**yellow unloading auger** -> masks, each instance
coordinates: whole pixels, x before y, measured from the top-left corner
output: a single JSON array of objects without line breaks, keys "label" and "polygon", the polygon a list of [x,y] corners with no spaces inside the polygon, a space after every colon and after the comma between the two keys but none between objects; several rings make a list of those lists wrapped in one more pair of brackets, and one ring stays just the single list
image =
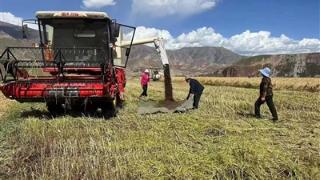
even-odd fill
[{"label": "yellow unloading auger", "polygon": [[[164,75],[165,95],[165,100],[168,101],[174,101],[173,94],[172,82],[171,78],[170,67],[164,43],[164,39],[157,37],[153,38],[145,39],[138,40],[134,40],[132,43],[132,46],[138,45],[142,45],[152,43],[154,44],[156,49],[160,56],[164,71]],[[131,42],[121,41],[115,45],[119,48],[120,51],[123,48],[131,45]]]}]

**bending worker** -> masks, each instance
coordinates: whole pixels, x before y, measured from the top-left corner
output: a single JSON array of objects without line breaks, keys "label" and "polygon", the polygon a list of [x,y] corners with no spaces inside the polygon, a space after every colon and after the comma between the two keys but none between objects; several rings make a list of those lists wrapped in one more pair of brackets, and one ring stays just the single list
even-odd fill
[{"label": "bending worker", "polygon": [[271,75],[271,71],[267,66],[266,68],[259,70],[262,76],[263,76],[262,80],[260,84],[260,95],[258,99],[256,100],[255,105],[255,115],[257,118],[261,118],[260,110],[260,106],[266,102],[273,117],[272,119],[274,122],[278,120],[278,117],[276,109],[273,102],[273,96],[272,85],[270,75]]},{"label": "bending worker", "polygon": [[190,88],[187,99],[192,98],[193,98],[193,107],[194,109],[198,109],[200,98],[204,89],[204,86],[200,84],[200,82],[187,76],[186,75],[185,79],[187,83],[189,83]]}]

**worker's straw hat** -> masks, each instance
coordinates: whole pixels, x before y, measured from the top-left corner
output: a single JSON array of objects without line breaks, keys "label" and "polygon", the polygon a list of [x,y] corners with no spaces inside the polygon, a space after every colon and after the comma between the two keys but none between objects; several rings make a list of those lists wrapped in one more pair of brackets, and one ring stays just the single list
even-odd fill
[{"label": "worker's straw hat", "polygon": [[270,68],[266,67],[264,69],[260,69],[259,72],[263,75],[267,77],[270,77],[271,73],[271,72]]},{"label": "worker's straw hat", "polygon": [[146,73],[149,73],[149,70],[147,69],[146,68],[144,72]]}]

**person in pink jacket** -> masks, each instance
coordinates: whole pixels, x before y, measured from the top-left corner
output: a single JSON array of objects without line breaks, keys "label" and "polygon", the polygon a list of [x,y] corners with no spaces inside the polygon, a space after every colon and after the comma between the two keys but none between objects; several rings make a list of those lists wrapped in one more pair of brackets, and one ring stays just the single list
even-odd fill
[{"label": "person in pink jacket", "polygon": [[142,74],[140,78],[140,81],[143,91],[140,96],[140,97],[144,96],[148,96],[147,95],[148,84],[150,80],[149,71],[147,68]]}]

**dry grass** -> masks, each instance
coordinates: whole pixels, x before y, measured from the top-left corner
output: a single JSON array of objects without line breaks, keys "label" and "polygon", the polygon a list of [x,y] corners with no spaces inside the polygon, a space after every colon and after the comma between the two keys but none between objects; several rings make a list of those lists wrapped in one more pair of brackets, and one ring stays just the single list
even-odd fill
[{"label": "dry grass", "polygon": [[[272,78],[273,85],[275,90],[286,90],[303,91],[316,92],[320,92],[320,78]],[[228,78],[222,77],[200,77],[199,80],[206,85],[217,86],[229,86],[233,87],[254,88],[258,88],[261,80],[261,78],[257,78],[237,77]],[[182,81],[185,79],[180,77],[173,80],[178,81]]]},{"label": "dry grass", "polygon": [[[274,124],[267,118],[271,117],[265,105],[261,112],[267,117],[263,120],[258,120],[252,117],[253,105],[258,93],[258,89],[252,89],[212,86],[206,86],[199,110],[189,112],[185,114],[161,114],[145,116],[140,116],[136,113],[140,88],[137,80],[131,80],[128,84],[128,89],[127,103],[125,109],[121,110],[117,118],[108,121],[101,119],[79,117],[75,118],[68,116],[50,120],[43,118],[36,113],[26,113],[31,111],[30,104],[11,103],[12,107],[2,119],[0,129],[1,143],[6,145],[6,151],[0,150],[0,178],[35,179],[158,179],[246,179],[250,178],[257,179],[320,179],[320,94],[300,91],[276,91],[274,99],[279,112],[280,121]],[[161,82],[151,84],[150,91],[150,100],[163,100],[163,86]],[[175,80],[174,84],[176,100],[186,98],[187,88],[185,82]],[[36,104],[32,107],[39,112],[45,112],[44,105]]]}]

